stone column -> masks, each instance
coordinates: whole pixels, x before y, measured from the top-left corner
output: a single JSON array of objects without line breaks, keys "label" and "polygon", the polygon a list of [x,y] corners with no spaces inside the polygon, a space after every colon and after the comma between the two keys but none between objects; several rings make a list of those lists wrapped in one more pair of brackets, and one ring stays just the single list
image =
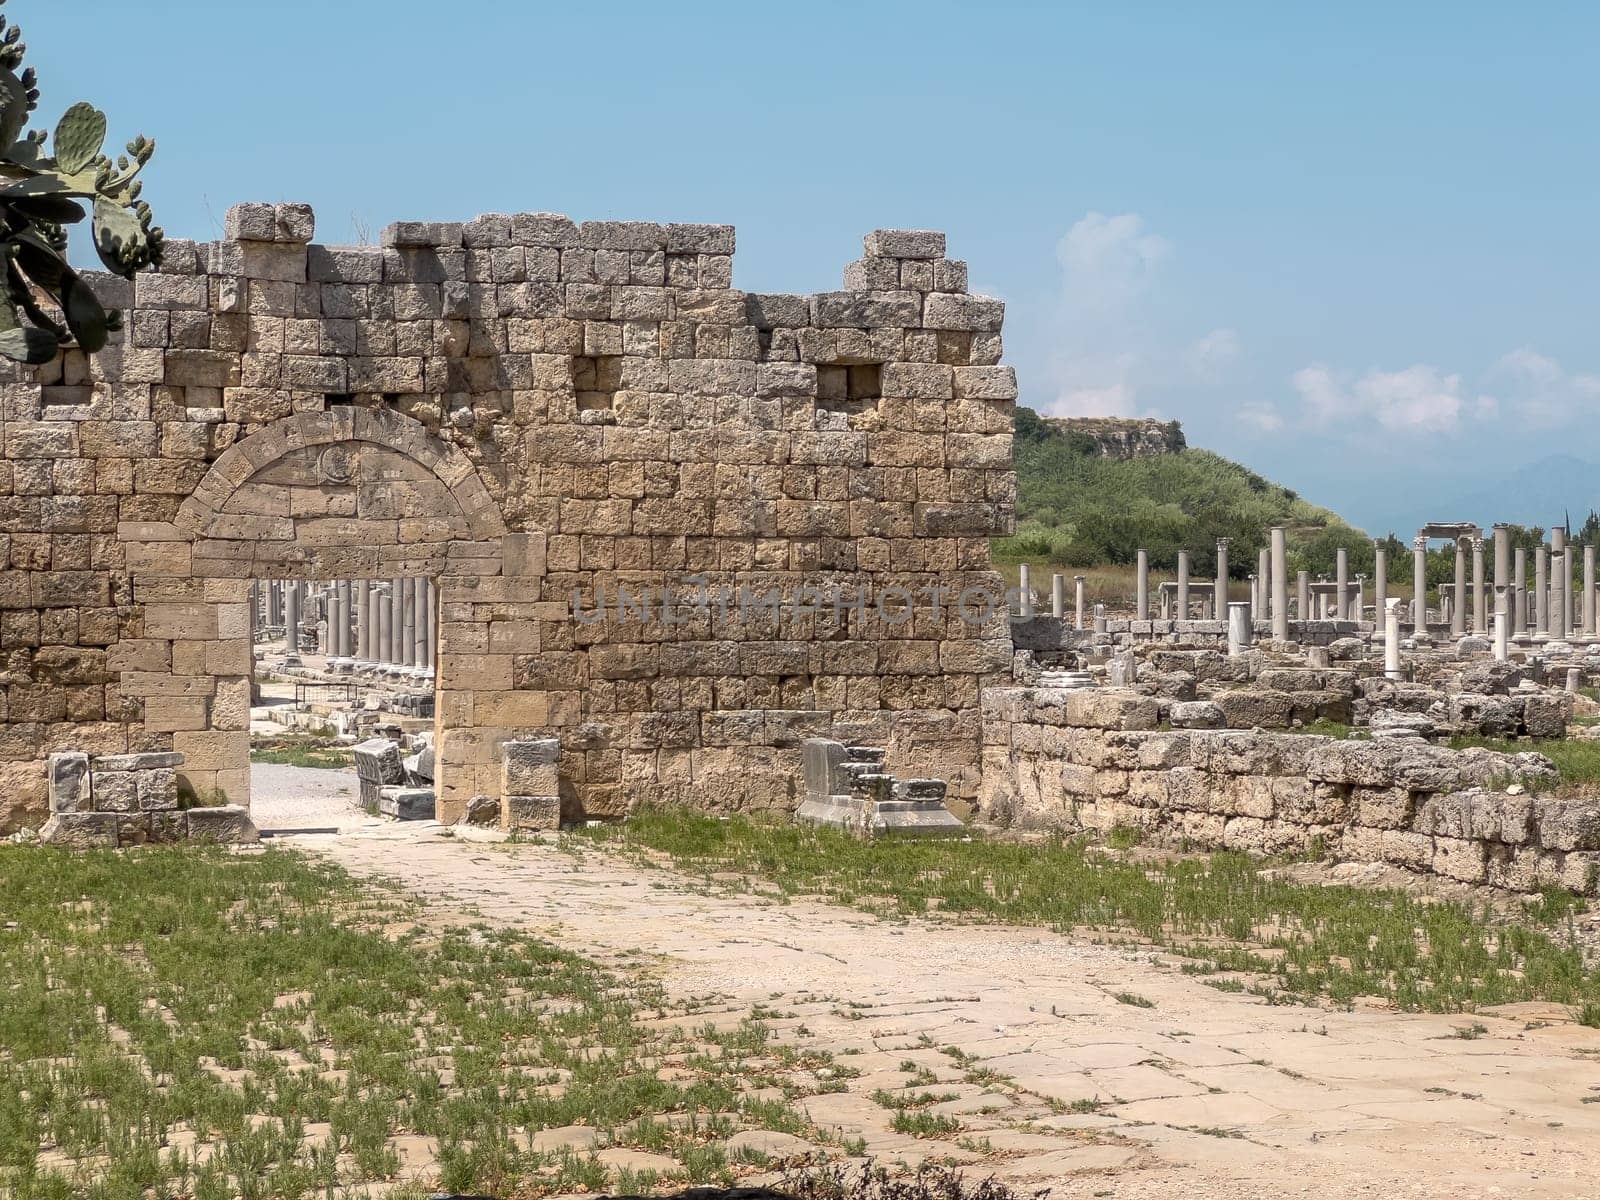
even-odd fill
[{"label": "stone column", "polygon": [[1341,547],[1336,550],[1335,593],[1335,616],[1338,621],[1350,620],[1349,611],[1348,584],[1349,580],[1348,554],[1345,548]]},{"label": "stone column", "polygon": [[1310,576],[1308,571],[1299,571],[1297,575],[1297,611],[1299,620],[1305,622],[1313,620],[1315,616],[1311,608]]},{"label": "stone column", "polygon": [[1585,544],[1583,552],[1583,637],[1593,640],[1597,635],[1596,553],[1596,547],[1591,544]]},{"label": "stone column", "polygon": [[398,666],[403,662],[400,646],[403,627],[403,581],[397,577],[390,581],[389,609],[390,615],[390,628],[388,640],[388,661],[391,665]]},{"label": "stone column", "polygon": [[1564,550],[1560,552],[1552,552],[1550,560],[1550,578],[1549,631],[1554,639],[1567,640],[1567,614],[1570,572],[1567,565],[1567,556]]},{"label": "stone column", "polygon": [[1031,583],[1031,570],[1028,564],[1024,563],[1019,566],[1018,609],[1017,616],[1027,620],[1034,616]]},{"label": "stone column", "polygon": [[436,609],[438,600],[436,587],[430,579],[425,579],[423,583],[426,636],[425,646],[426,652],[425,666],[430,670],[436,669],[437,614]]},{"label": "stone column", "polygon": [[1096,603],[1093,610],[1094,633],[1099,634],[1107,634],[1108,626],[1105,604],[1101,603]]},{"label": "stone column", "polygon": [[1473,632],[1480,637],[1488,635],[1488,598],[1485,589],[1485,539],[1476,536],[1472,541]]},{"label": "stone column", "polygon": [[1269,619],[1271,568],[1271,543],[1269,534],[1268,543],[1262,546],[1258,553],[1257,573],[1259,593],[1255,601],[1254,614],[1265,620]]},{"label": "stone column", "polygon": [[1555,639],[1564,640],[1567,635],[1566,618],[1567,598],[1570,586],[1570,570],[1566,569],[1566,531],[1562,526],[1551,529],[1550,589],[1551,593],[1548,614],[1548,631]]},{"label": "stone column", "polygon": [[1051,607],[1051,616],[1059,620],[1065,617],[1065,576],[1061,573],[1053,573],[1052,578]]},{"label": "stone column", "polygon": [[1526,588],[1526,550],[1519,546],[1514,552],[1513,557],[1512,596],[1511,594],[1513,636],[1521,636],[1526,633],[1528,626],[1527,595]]},{"label": "stone column", "polygon": [[1136,553],[1136,619],[1146,622],[1150,617],[1149,590],[1149,569],[1148,554],[1146,550],[1140,548]]},{"label": "stone column", "polygon": [[358,660],[363,662],[370,661],[370,581],[362,580],[355,584],[356,651]]},{"label": "stone column", "polygon": [[1495,525],[1494,530],[1494,587],[1505,588],[1509,597],[1511,586],[1511,531],[1503,525]]},{"label": "stone column", "polygon": [[416,579],[407,578],[402,581],[402,609],[401,662],[408,667],[415,666]]},{"label": "stone column", "polygon": [[373,655],[373,659],[376,664],[385,665],[392,663],[393,613],[391,599],[392,580],[386,584],[378,584],[374,586],[373,602],[375,614],[374,623],[376,642]]},{"label": "stone column", "polygon": [[299,653],[298,634],[300,620],[299,583],[292,583],[286,592],[285,619],[285,652],[290,655]]},{"label": "stone column", "polygon": [[1075,628],[1081,631],[1085,628],[1085,577],[1077,574],[1074,578],[1075,602]]},{"label": "stone column", "polygon": [[1365,585],[1367,577],[1363,574],[1358,573],[1354,578],[1354,589],[1351,614],[1353,620],[1359,623],[1363,618],[1365,606]]},{"label": "stone column", "polygon": [[353,657],[351,639],[351,583],[345,579],[337,583],[337,607],[338,611],[337,626],[336,651],[341,658],[348,659]]},{"label": "stone column", "polygon": [[1261,577],[1253,572],[1248,575],[1249,593],[1249,603],[1251,607],[1252,614],[1262,609],[1261,593]]},{"label": "stone column", "polygon": [[1216,544],[1216,569],[1214,585],[1214,612],[1216,620],[1225,620],[1228,609],[1228,554],[1229,538],[1219,538]]},{"label": "stone column", "polygon": [[1279,641],[1287,641],[1289,636],[1288,579],[1286,541],[1286,529],[1282,525],[1271,528],[1270,539],[1271,614],[1273,638]]},{"label": "stone column", "polygon": [[1426,565],[1427,539],[1419,535],[1413,542],[1413,582],[1414,588],[1413,611],[1414,636],[1420,639],[1427,637],[1427,572]]},{"label": "stone column", "polygon": [[1549,629],[1549,598],[1547,558],[1548,554],[1548,547],[1542,543],[1536,550],[1535,566],[1534,626],[1536,638],[1548,639]]},{"label": "stone column", "polygon": [[1385,635],[1385,676],[1391,680],[1400,680],[1402,676],[1400,657],[1400,637],[1401,601],[1397,600],[1389,605],[1384,613]]},{"label": "stone column", "polygon": [[1228,651],[1230,656],[1239,656],[1250,649],[1253,637],[1251,606],[1243,602],[1235,602],[1228,605]]},{"label": "stone column", "polygon": [[417,667],[426,669],[429,665],[429,630],[428,597],[429,585],[425,578],[414,579],[415,601],[415,647],[414,660]]},{"label": "stone column", "polygon": [[1374,542],[1375,563],[1374,590],[1375,624],[1385,625],[1388,605],[1388,586],[1386,541],[1377,538]]},{"label": "stone column", "polygon": [[1509,590],[1505,585],[1495,587],[1494,656],[1496,661],[1505,662],[1509,659],[1510,622],[1511,618]]},{"label": "stone column", "polygon": [[1466,630],[1466,552],[1465,539],[1457,537],[1454,544],[1455,558],[1454,591],[1451,612],[1451,635],[1456,638],[1464,637]]},{"label": "stone column", "polygon": [[1190,554],[1185,550],[1178,553],[1176,594],[1177,602],[1177,619],[1185,621],[1190,619]]}]

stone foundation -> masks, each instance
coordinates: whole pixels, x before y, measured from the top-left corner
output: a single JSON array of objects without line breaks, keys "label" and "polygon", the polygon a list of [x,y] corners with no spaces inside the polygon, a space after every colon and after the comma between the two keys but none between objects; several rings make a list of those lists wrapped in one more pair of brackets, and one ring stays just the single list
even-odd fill
[{"label": "stone foundation", "polygon": [[1536,753],[1506,755],[1480,749],[1456,751],[1412,740],[1366,741],[1258,731],[1161,728],[1161,701],[1126,690],[998,688],[984,692],[984,772],[979,815],[993,823],[1081,831],[1133,827],[1157,841],[1280,855],[1318,850],[1344,860],[1383,862],[1464,881],[1527,891],[1551,884],[1594,895],[1600,880],[1600,800],[1527,794],[1556,778],[1550,762]]}]

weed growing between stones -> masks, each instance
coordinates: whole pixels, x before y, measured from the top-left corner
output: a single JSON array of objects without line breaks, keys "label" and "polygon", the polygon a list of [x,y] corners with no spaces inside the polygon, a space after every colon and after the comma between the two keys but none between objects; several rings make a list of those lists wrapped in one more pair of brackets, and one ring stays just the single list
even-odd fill
[{"label": "weed growing between stones", "polygon": [[[1381,998],[1404,1010],[1455,1013],[1516,1001],[1542,1000],[1600,1012],[1600,973],[1585,965],[1571,921],[1581,898],[1541,894],[1517,921],[1502,918],[1485,907],[1413,896],[1402,890],[1310,885],[1284,878],[1268,864],[1234,852],[1135,863],[1065,838],[1026,844],[993,840],[859,840],[836,831],[738,816],[724,819],[678,810],[640,810],[624,825],[600,827],[568,835],[661,858],[709,886],[744,888],[780,900],[806,894],[888,915],[974,920],[1090,933],[1102,940],[1159,947],[1202,963],[1208,973],[1229,972],[1272,981],[1245,989],[1279,1003]],[[1230,992],[1239,980],[1205,981]]]},{"label": "weed growing between stones", "polygon": [[[73,854],[0,846],[0,1193],[23,1200],[80,1196],[305,1197],[369,1188],[392,1195],[391,1181],[415,1174],[419,1197],[438,1184],[448,1190],[527,1195],[653,1185],[656,1179],[725,1184],[756,1166],[722,1145],[738,1129],[776,1130],[826,1142],[787,1101],[749,1094],[756,1087],[791,1098],[821,1090],[826,1056],[773,1046],[758,1020],[720,1031],[668,1006],[660,995],[522,933],[477,925],[422,924],[422,914],[400,891],[359,884],[339,870],[281,850],[240,857],[193,847]],[[676,1166],[622,1176],[596,1154],[604,1146],[651,1150]],[[532,1147],[534,1133],[571,1127],[593,1134],[541,1151]]]}]

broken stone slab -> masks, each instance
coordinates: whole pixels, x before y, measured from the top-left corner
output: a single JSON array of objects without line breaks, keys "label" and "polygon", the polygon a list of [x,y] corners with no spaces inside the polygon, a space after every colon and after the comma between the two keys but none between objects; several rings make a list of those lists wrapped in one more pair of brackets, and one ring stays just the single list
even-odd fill
[{"label": "broken stone slab", "polygon": [[502,805],[500,801],[488,795],[477,795],[470,798],[465,810],[457,823],[480,826],[494,826],[500,823]]},{"label": "broken stone slab", "polygon": [[86,754],[71,752],[51,755],[48,760],[49,806],[51,814],[69,814],[89,809],[91,805],[89,759]]},{"label": "broken stone slab", "polygon": [[40,831],[40,840],[42,844],[75,850],[102,848],[115,848],[118,844],[118,816],[114,813],[88,812],[54,813]]},{"label": "broken stone slab", "polygon": [[356,745],[353,749],[355,766],[359,779],[380,785],[397,785],[404,782],[404,769],[397,744],[385,738],[374,738]]},{"label": "broken stone slab", "polygon": [[173,769],[184,765],[185,759],[183,753],[169,752],[152,752],[133,754],[98,756],[92,759],[93,772],[125,772],[168,769]]},{"label": "broken stone slab", "polygon": [[248,810],[238,804],[190,809],[185,814],[188,840],[217,844],[251,844],[260,841],[259,832],[250,817]]},{"label": "broken stone slab", "polygon": [[377,805],[377,810],[380,815],[403,821],[422,820],[433,820],[435,816],[435,797],[433,789],[398,786],[387,786],[380,789]]}]

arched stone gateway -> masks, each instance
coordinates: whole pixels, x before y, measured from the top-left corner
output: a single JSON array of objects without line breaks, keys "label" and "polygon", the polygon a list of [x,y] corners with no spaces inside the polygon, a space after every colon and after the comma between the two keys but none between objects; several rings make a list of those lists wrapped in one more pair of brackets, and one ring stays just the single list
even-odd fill
[{"label": "arched stone gateway", "polygon": [[171,637],[171,674],[125,670],[122,694],[144,698],[146,734],[171,733],[173,748],[185,754],[184,778],[195,792],[249,804],[248,709],[251,646],[243,612],[250,580],[290,576],[311,580],[426,576],[437,582],[442,653],[437,676],[436,723],[440,814],[449,819],[475,794],[494,794],[500,744],[548,723],[543,691],[515,690],[509,677],[489,679],[470,657],[449,648],[488,642],[490,619],[475,603],[538,605],[544,558],[542,535],[508,533],[497,506],[469,459],[414,419],[374,407],[340,406],[276,421],[236,444],[217,459],[168,527],[124,526],[135,602],[143,605],[146,640]]},{"label": "arched stone gateway", "polygon": [[[193,788],[247,800],[252,580],[432,580],[437,596],[438,815],[450,821],[477,795],[559,799],[564,817],[621,817],[639,803],[794,811],[803,741],[816,737],[884,749],[887,771],[944,778],[957,802],[977,794],[981,687],[1009,675],[1012,646],[1003,614],[963,596],[1001,590],[988,542],[1013,527],[1012,428],[1016,378],[1001,362],[1002,304],[967,292],[965,263],[947,258],[941,233],[876,230],[836,291],[807,296],[748,293],[732,287],[733,230],[728,226],[573,220],[549,213],[489,214],[463,224],[396,224],[376,247],[318,246],[306,207],[244,205],[229,211],[225,239],[204,246],[169,238],[161,270],[94,283],[127,317],[115,342],[91,360],[75,350],[37,371],[0,364],[0,833],[44,823],[48,757],[180,753]],[[511,735],[559,740],[559,757],[507,791],[501,747]],[[139,833],[140,813],[117,813],[118,825]]]}]

